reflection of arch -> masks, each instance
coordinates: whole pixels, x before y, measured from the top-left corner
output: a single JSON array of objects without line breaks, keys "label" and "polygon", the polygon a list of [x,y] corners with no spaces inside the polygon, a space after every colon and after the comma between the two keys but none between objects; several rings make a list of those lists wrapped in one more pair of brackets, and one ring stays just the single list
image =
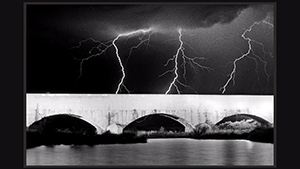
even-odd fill
[{"label": "reflection of arch", "polygon": [[188,122],[184,119],[173,115],[161,113],[154,113],[156,114],[152,114],[146,115],[135,120],[128,124],[123,130],[124,131],[157,131],[163,129],[166,131],[183,131],[188,132],[193,131],[194,127],[193,125]]},{"label": "reflection of arch", "polygon": [[103,133],[104,130],[98,125],[80,116],[72,114],[55,114],[57,115],[53,115],[45,117],[31,124],[28,128],[30,130],[47,132],[61,130],[71,132],[76,132],[90,134],[96,134]]},{"label": "reflection of arch", "polygon": [[270,127],[271,125],[271,123],[264,119],[260,117],[254,115],[248,114],[237,114],[233,115],[225,117],[217,123],[216,124],[217,126],[226,122],[233,122],[245,120],[250,120],[252,119],[256,121],[262,125],[260,126],[266,127]]}]

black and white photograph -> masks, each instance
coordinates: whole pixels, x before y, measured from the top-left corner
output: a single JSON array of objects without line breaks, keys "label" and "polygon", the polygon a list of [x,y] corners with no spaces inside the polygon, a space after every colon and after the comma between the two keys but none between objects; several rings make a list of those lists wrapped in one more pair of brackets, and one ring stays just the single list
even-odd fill
[{"label": "black and white photograph", "polygon": [[217,167],[240,166],[276,166],[276,160],[276,44],[276,3],[224,3],[179,2],[159,3],[107,3],[32,3],[24,3],[24,23],[25,99],[24,122],[25,166],[139,167],[199,167],[212,166]]}]

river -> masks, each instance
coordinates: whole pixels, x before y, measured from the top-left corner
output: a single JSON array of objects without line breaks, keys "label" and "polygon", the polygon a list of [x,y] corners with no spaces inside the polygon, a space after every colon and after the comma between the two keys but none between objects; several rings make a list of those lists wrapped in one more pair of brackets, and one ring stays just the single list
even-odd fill
[{"label": "river", "polygon": [[84,146],[70,146],[62,145],[50,147],[42,146],[26,150],[26,162],[28,166],[36,165],[49,166],[60,166],[64,165],[87,166],[112,165],[122,166],[123,165],[158,165],[179,166],[183,165],[212,166],[252,165],[274,165],[274,144],[252,142],[245,140],[205,140],[183,139],[148,139],[148,143],[144,144],[116,144],[106,145]]}]

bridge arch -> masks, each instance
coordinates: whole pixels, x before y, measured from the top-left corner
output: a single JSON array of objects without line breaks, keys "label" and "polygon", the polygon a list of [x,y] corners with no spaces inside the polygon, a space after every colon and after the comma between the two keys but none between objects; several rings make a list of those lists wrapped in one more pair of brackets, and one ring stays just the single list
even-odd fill
[{"label": "bridge arch", "polygon": [[248,114],[236,114],[232,115],[225,117],[221,120],[215,124],[215,126],[219,126],[226,123],[233,123],[237,122],[246,121],[249,123],[257,123],[259,126],[264,127],[270,127],[271,125],[272,124],[268,121],[260,117],[254,115]]},{"label": "bridge arch", "polygon": [[165,132],[166,131],[189,132],[193,131],[195,127],[186,120],[177,116],[163,113],[154,113],[156,114],[151,114],[143,116],[133,121],[126,126],[123,130],[123,132],[130,131],[158,131],[163,128]]},{"label": "bridge arch", "polygon": [[104,132],[103,128],[95,123],[78,115],[72,114],[56,114],[54,115],[46,116],[39,120],[34,122],[30,125],[29,124],[28,130],[35,131],[48,131],[63,130],[73,132],[77,132],[89,134],[100,134]]}]

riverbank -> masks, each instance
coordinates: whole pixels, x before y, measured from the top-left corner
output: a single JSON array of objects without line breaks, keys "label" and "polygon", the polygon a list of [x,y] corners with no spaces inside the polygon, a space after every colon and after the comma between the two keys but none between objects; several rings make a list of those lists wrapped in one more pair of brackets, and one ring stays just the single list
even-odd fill
[{"label": "riverbank", "polygon": [[250,131],[234,130],[210,130],[203,132],[197,133],[199,132],[148,132],[130,133],[114,134],[107,132],[102,134],[88,135],[66,132],[44,133],[31,131],[27,131],[26,136],[27,141],[26,142],[27,148],[32,148],[43,145],[50,146],[63,144],[64,145],[87,145],[91,146],[99,144],[122,144],[143,143],[147,143],[148,138],[156,139],[161,138],[188,138],[202,140],[208,139],[229,140],[239,139],[248,140],[256,142],[269,143],[274,143],[274,128],[258,128]]},{"label": "riverbank", "polygon": [[196,139],[221,139],[226,140],[241,139],[248,140],[256,142],[269,143],[274,143],[274,129],[272,128],[257,128],[255,129],[250,131],[236,130],[212,130],[199,134],[196,133],[193,138]]},{"label": "riverbank", "polygon": [[242,139],[256,142],[269,143],[274,143],[274,138],[273,129],[256,129],[248,133],[240,133],[232,131],[233,132],[225,132],[211,133],[207,133],[200,135],[196,135],[195,134],[194,139],[221,139],[225,140]]},{"label": "riverbank", "polygon": [[145,137],[141,136],[137,136],[136,134],[132,133],[113,134],[109,132],[104,133],[99,135],[100,134],[92,135],[87,135],[72,133],[65,132],[45,133],[29,131],[27,131],[26,134],[26,144],[27,148],[32,148],[43,145],[49,146],[58,145],[87,145],[91,146],[99,144],[122,144],[143,143],[147,143],[147,139]]},{"label": "riverbank", "polygon": [[141,132],[137,135],[147,138],[185,138],[200,139],[198,140],[205,139],[209,139],[228,140],[241,139],[265,143],[274,143],[274,129],[272,128],[257,128],[253,130],[218,130],[220,129],[214,130],[209,130],[202,132],[149,132]]}]

